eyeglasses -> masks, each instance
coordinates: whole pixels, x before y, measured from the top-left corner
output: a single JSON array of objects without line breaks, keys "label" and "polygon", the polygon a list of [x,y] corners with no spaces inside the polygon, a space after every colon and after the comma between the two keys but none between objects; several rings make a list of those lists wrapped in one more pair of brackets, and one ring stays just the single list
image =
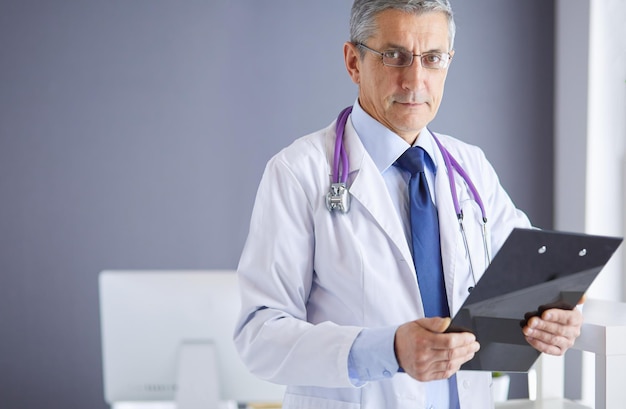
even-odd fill
[{"label": "eyeglasses", "polygon": [[381,52],[368,47],[362,43],[357,43],[356,45],[366,50],[376,54],[382,57],[382,61],[385,66],[396,67],[406,67],[411,66],[415,57],[419,57],[420,62],[422,67],[429,69],[434,69],[438,70],[447,68],[453,56],[449,53],[445,53],[433,52],[421,54],[413,54],[407,50],[399,49],[389,49]]}]

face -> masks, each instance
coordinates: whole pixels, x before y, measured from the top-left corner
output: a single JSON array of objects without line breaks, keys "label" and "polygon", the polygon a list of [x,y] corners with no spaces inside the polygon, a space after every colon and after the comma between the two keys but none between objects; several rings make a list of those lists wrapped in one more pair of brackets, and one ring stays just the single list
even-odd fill
[{"label": "face", "polygon": [[[411,66],[403,68],[384,66],[380,55],[367,51],[361,59],[359,47],[347,42],[344,46],[344,56],[347,69],[352,79],[359,87],[359,103],[367,113],[412,145],[422,129],[435,117],[442,99],[447,68],[438,70],[422,68],[419,57],[415,57]],[[377,14],[377,32],[364,45],[378,51],[402,48],[417,54],[432,52],[450,52],[449,47],[448,24],[446,14],[437,12],[417,15],[396,10],[387,10]]]}]

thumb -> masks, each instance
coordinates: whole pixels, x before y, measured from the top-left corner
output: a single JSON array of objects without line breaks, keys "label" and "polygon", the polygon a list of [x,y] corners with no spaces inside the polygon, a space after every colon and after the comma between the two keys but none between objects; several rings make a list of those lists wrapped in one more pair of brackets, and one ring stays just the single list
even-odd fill
[{"label": "thumb", "polygon": [[445,331],[449,326],[451,322],[451,318],[447,317],[434,317],[430,318],[427,318],[420,320],[420,325],[424,328],[432,332],[441,333]]}]

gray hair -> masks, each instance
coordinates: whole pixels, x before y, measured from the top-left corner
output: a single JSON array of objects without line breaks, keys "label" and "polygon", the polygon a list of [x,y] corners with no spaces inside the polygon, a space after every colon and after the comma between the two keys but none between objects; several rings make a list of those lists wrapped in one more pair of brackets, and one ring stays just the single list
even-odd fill
[{"label": "gray hair", "polygon": [[355,0],[352,7],[350,22],[350,41],[356,44],[365,42],[374,35],[377,28],[376,23],[376,16],[381,12],[390,9],[398,10],[418,15],[431,12],[443,12],[448,18],[449,45],[451,50],[453,47],[456,28],[452,9],[448,0]]}]

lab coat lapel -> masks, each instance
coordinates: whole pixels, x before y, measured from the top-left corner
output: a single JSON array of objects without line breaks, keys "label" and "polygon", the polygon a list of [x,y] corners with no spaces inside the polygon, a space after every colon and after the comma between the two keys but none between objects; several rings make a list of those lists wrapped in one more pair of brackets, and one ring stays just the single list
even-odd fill
[{"label": "lab coat lapel", "polygon": [[386,184],[382,176],[358,137],[350,121],[347,122],[344,135],[344,143],[349,156],[351,185],[350,190],[352,200],[356,200],[367,210],[398,249],[412,271],[412,279],[416,282],[414,267],[410,250],[405,236],[403,227],[388,193]]},{"label": "lab coat lapel", "polygon": [[[449,182],[448,171],[441,153],[438,148],[435,153],[438,166],[435,181],[435,190],[439,222],[441,251],[447,297],[449,306],[452,313],[457,310],[455,293],[455,275],[464,255],[462,243],[459,242],[459,223],[457,218]],[[456,191],[461,192],[465,189],[455,176]]]}]

